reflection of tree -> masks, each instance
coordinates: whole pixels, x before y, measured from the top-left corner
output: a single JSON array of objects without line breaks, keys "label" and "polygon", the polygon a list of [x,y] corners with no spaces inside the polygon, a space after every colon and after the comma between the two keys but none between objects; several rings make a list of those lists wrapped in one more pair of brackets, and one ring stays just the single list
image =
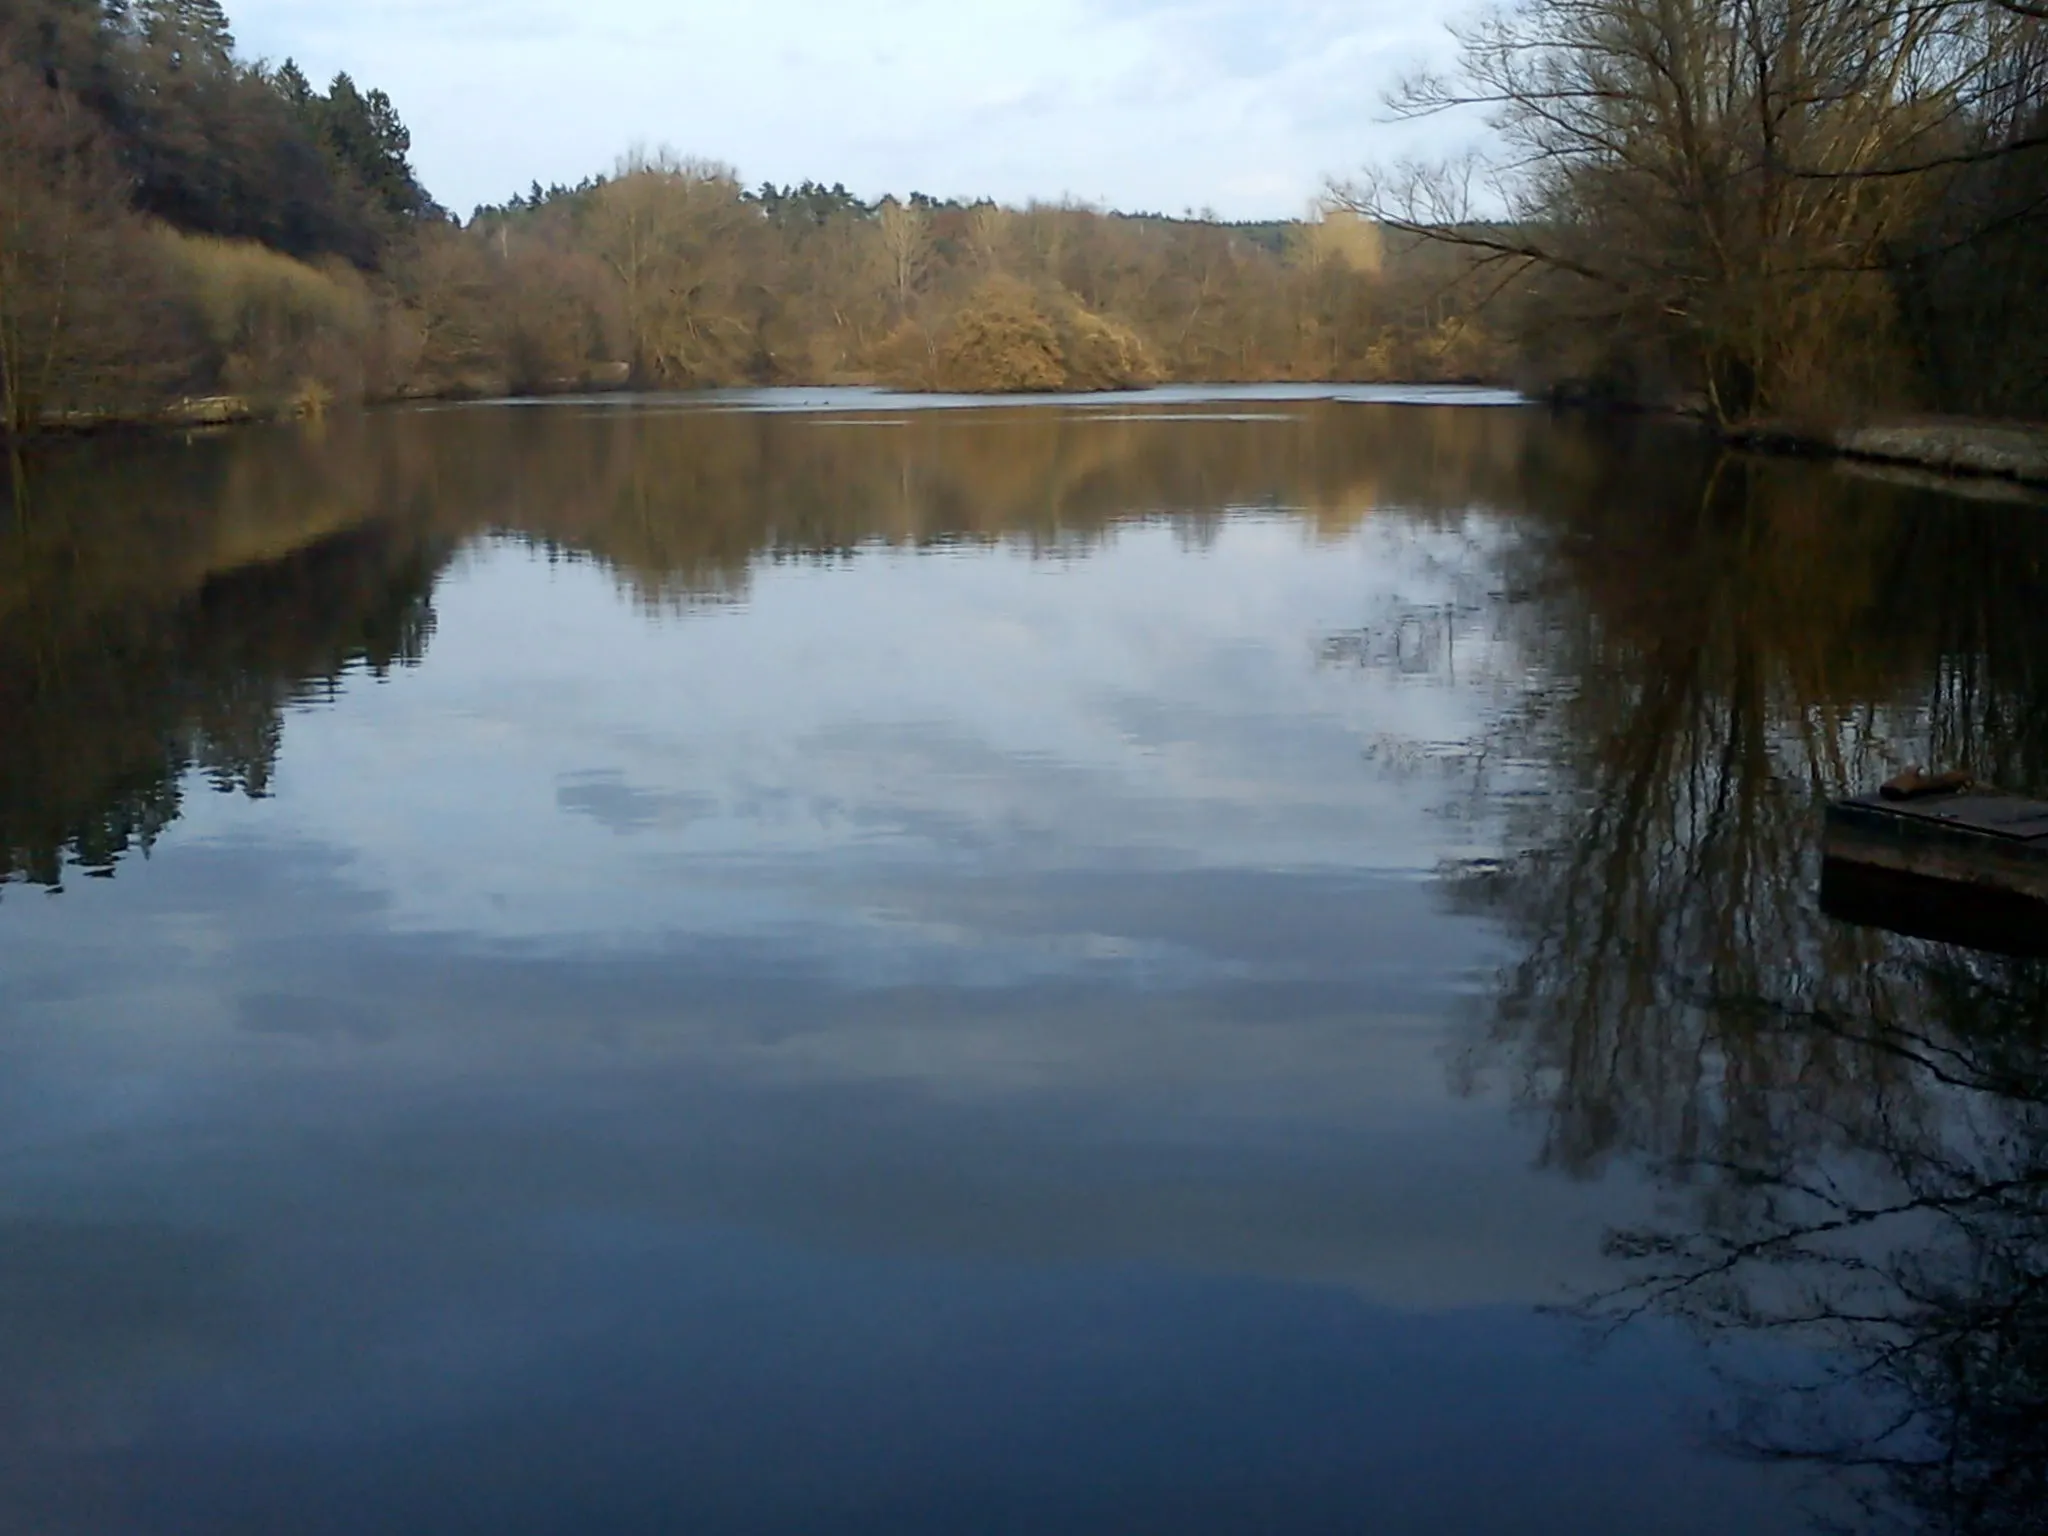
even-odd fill
[{"label": "reflection of tree", "polygon": [[1170,517],[1198,541],[1233,507],[1282,508],[1337,533],[1384,503],[1451,514],[1509,488],[1531,424],[1513,411],[1376,411],[1313,402],[1241,413],[1253,419],[1178,422],[1119,406],[1111,410],[912,411],[887,422],[708,406],[447,410],[339,417],[308,430],[251,430],[183,443],[130,440],[113,453],[40,443],[6,487],[12,506],[0,534],[0,872],[55,884],[67,862],[99,873],[175,819],[187,770],[201,769],[218,785],[263,793],[274,760],[282,705],[360,663],[376,667],[418,656],[431,586],[446,552],[474,535],[509,534],[559,557],[601,561],[637,600],[658,604],[723,600],[742,593],[757,562],[845,559],[861,549],[1007,541],[1049,553],[1085,552],[1127,517]]},{"label": "reflection of tree", "polygon": [[1546,1159],[1574,1173],[1629,1155],[1662,1167],[1678,1202],[1668,1223],[1615,1237],[1633,1278],[1592,1308],[1607,1318],[1673,1311],[1707,1327],[1744,1391],[1737,1437],[1754,1450],[1850,1467],[1879,1510],[1911,1523],[1976,1530],[2039,1529],[2048,1509],[2048,1035],[2048,970],[1833,924],[1817,910],[1819,805],[1903,760],[1955,763],[2021,788],[2048,780],[2048,611],[2038,587],[2048,536],[2034,509],[1973,506],[1843,480],[1808,465],[1654,466],[1619,452],[1581,479],[1560,473],[1531,488],[1532,513],[1502,556],[1515,655],[1542,659],[1526,702],[1496,723],[1486,751],[1540,764],[1545,788],[1509,809],[1505,858],[1452,875],[1458,903],[1501,919],[1520,946],[1464,1070],[1505,1070],[1546,1125]]},{"label": "reflection of tree", "polygon": [[1629,1283],[1589,1304],[1593,1315],[1617,1321],[1652,1309],[1689,1319],[1717,1345],[1742,1404],[1732,1434],[1749,1451],[1851,1470],[1871,1517],[1951,1531],[2048,1530],[2048,1032],[2048,970],[2034,962],[1979,962],[1939,954],[1912,964],[1898,991],[1940,1024],[1811,1014],[1795,1027],[1852,1053],[1890,1059],[1904,1068],[1905,1090],[1872,1090],[1842,1144],[1821,1155],[1810,1144],[1782,1147],[1774,1158],[1737,1157],[1714,1164],[1716,1194],[1691,1221],[1617,1234],[1612,1246],[1631,1266]]},{"label": "reflection of tree", "polygon": [[441,558],[385,524],[328,537],[292,556],[205,579],[194,591],[166,593],[160,604],[80,614],[62,607],[22,603],[0,641],[0,877],[19,877],[57,887],[67,864],[103,874],[131,848],[146,848],[179,813],[186,771],[201,769],[216,788],[263,795],[274,767],[284,707],[360,665],[379,671],[420,657],[432,621],[427,599]]},{"label": "reflection of tree", "polygon": [[1770,1091],[1797,1080],[1852,1101],[1899,1068],[1825,1038],[1756,1027],[1757,1018],[1866,1011],[1878,1001],[1880,940],[1823,919],[1817,908],[1817,813],[1826,796],[1869,783],[1890,766],[1968,744],[1967,766],[2024,784],[2048,771],[2048,743],[2038,737],[2048,619],[2031,586],[2048,538],[2028,509],[1968,507],[1870,489],[1802,465],[1727,466],[1704,477],[1636,470],[1621,456],[1581,487],[1553,479],[1543,508],[1504,556],[1522,655],[1543,658],[1526,703],[1500,720],[1489,754],[1543,764],[1548,786],[1510,812],[1508,857],[1456,881],[1460,901],[1503,918],[1524,940],[1476,1065],[1505,1062],[1548,1115],[1552,1159],[1581,1171],[1615,1150],[1685,1158],[1784,1134],[1770,1116]]},{"label": "reflection of tree", "polygon": [[474,507],[489,524],[604,561],[638,597],[653,603],[740,594],[756,562],[841,558],[868,546],[911,548],[1004,541],[1052,554],[1086,551],[1120,523],[1142,517],[1172,518],[1199,540],[1234,508],[1284,509],[1338,534],[1381,507],[1458,511],[1504,487],[1530,427],[1516,412],[1389,410],[1311,403],[1231,419],[1176,423],[1169,412],[1070,413],[1061,409],[915,410],[871,424],[851,415],[716,411],[473,414],[443,431],[441,492]]}]

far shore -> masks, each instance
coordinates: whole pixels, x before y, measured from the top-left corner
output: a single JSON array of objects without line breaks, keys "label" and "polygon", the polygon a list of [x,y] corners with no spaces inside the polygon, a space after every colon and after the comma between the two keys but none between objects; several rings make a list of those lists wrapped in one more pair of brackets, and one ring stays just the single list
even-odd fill
[{"label": "far shore", "polygon": [[1304,379],[1168,380],[1142,386],[961,392],[919,387],[877,378],[848,378],[767,384],[710,384],[677,390],[634,386],[613,375],[581,380],[562,380],[540,388],[516,389],[501,384],[465,382],[442,388],[420,389],[333,405],[313,394],[272,405],[229,394],[186,397],[149,412],[74,414],[46,419],[20,442],[112,433],[185,432],[316,419],[333,411],[390,409],[441,404],[529,403],[602,396],[710,394],[725,390],[874,390],[907,397],[963,398],[969,395],[996,405],[1081,397],[1126,398],[1170,391],[1288,389],[1492,390],[1514,394],[1512,385],[1481,379]]},{"label": "far shore", "polygon": [[[2048,424],[1927,415],[1848,425],[1810,424],[1787,420],[1756,421],[1719,427],[1719,434],[1730,446],[1747,452],[1837,459],[1916,472],[1932,481],[1981,481],[2048,489]],[[151,414],[70,418],[47,422],[37,436],[57,438],[106,432],[186,432],[318,417],[327,409],[323,402],[298,401],[271,409],[229,394],[184,399]],[[521,391],[461,386],[362,402],[366,408],[505,400],[540,401],[579,395],[637,393],[616,375]],[[1476,379],[1451,380],[1211,380],[1175,382],[1133,390],[1062,391],[1058,394],[1145,395],[1156,389],[1195,388],[1235,389],[1285,385],[1433,389],[1460,387],[1509,389],[1513,386]],[[1551,396],[1551,408],[1673,415],[1701,421],[1698,412]],[[939,393],[864,378],[781,388],[875,388],[908,395]],[[986,393],[990,404],[1023,403],[1046,391]],[[1544,396],[1531,394],[1529,404],[1544,404]]]}]

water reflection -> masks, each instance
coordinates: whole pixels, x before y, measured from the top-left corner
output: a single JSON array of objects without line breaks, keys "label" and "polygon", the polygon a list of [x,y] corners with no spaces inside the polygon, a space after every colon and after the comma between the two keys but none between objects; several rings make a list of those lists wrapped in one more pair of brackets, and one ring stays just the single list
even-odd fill
[{"label": "water reflection", "polygon": [[[432,626],[430,591],[445,551],[414,531],[371,522],[314,537],[289,555],[240,566],[245,548],[191,548],[184,539],[222,533],[202,510],[173,508],[166,518],[178,527],[167,551],[136,549],[134,527],[97,517],[53,527],[37,518],[0,552],[0,815],[0,882],[15,877],[59,887],[67,865],[87,875],[109,876],[122,853],[149,846],[181,810],[187,772],[199,768],[214,789],[263,795],[275,765],[282,709],[289,703],[337,686],[344,674],[359,666],[375,674],[419,659]],[[225,556],[226,569],[208,570],[211,559]]]},{"label": "water reflection", "polygon": [[[1786,1135],[1766,1151],[1738,1144],[1721,1157],[1691,1162],[1683,1215],[1612,1234],[1611,1248],[1632,1266],[1630,1281],[1587,1302],[1593,1317],[1622,1321],[1653,1310],[1686,1318],[1723,1351],[1739,1395],[1725,1425],[1729,1442],[1756,1455],[1832,1469],[1861,1496],[1864,1528],[1989,1532],[2037,1531],[2048,1502],[2048,1069],[2048,971],[2039,964],[1929,952],[1881,966],[1869,1012],[1821,1012],[1765,1024],[1856,1067],[1861,1081],[1851,1103],[1838,1082],[1784,1091]],[[1806,1369],[1791,1376],[1747,1369],[1740,1345],[1753,1338],[1807,1346]]]},{"label": "water reflection", "polygon": [[1502,558],[1501,585],[1519,594],[1495,618],[1544,661],[1522,700],[1487,732],[1484,756],[1540,762],[1542,790],[1512,804],[1505,857],[1451,872],[1460,904],[1504,922],[1521,949],[1462,1064],[1469,1082],[1504,1073],[1545,1127],[1545,1161],[1582,1178],[1621,1158],[1659,1167],[1674,1204],[1663,1220],[1615,1229],[1609,1246],[1632,1273],[1584,1304],[1604,1322],[1677,1314],[1713,1340],[1741,1394],[1724,1427],[1730,1442],[1766,1457],[1835,1467],[1865,1501],[1860,1521],[1947,1530],[2036,1530],[2048,1501],[2048,1311],[2047,968],[1833,922],[1818,905],[1818,807],[1912,762],[1962,763],[1988,781],[2024,789],[2048,783],[2048,529],[2038,509],[1933,501],[1777,464],[1720,464],[1689,498],[1614,494],[1620,461],[1584,488],[1558,478]]},{"label": "water reflection", "polygon": [[644,604],[686,606],[741,599],[757,563],[832,562],[866,546],[925,547],[1004,540],[1048,554],[1083,553],[1131,515],[1169,518],[1198,546],[1232,509],[1283,506],[1335,537],[1381,506],[1454,514],[1510,486],[1525,434],[1518,413],[1486,410],[1372,412],[1307,401],[1245,410],[1220,423],[1208,412],[922,412],[899,418],[691,410],[481,410],[341,418],[315,431],[267,430],[167,442],[44,447],[27,462],[0,553],[0,737],[16,744],[0,761],[0,874],[57,884],[66,861],[98,874],[176,815],[186,767],[260,794],[275,750],[278,709],[362,664],[374,671],[415,660],[431,630],[430,589],[463,540],[499,530],[565,559],[597,559]]},{"label": "water reflection", "polygon": [[[2038,1494],[2042,971],[1830,922],[1816,904],[1819,804],[1909,759],[2039,788],[2048,760],[2040,515],[1781,464],[1721,462],[1683,430],[1598,428],[1529,414],[1248,400],[1215,407],[856,413],[563,407],[396,414],[36,459],[0,549],[0,838],[9,874],[53,885],[161,836],[176,856],[52,902],[9,902],[0,988],[0,1294],[41,1343],[0,1336],[0,1425],[36,1426],[0,1516],[45,1529],[405,1529],[460,1521],[459,1483],[496,1529],[783,1528],[963,1529],[1000,1500],[1049,1528],[1328,1529],[1369,1503],[1402,1529],[1789,1529],[1779,1483],[1697,1458],[1676,1400],[1712,1395],[1659,1322],[1696,1325],[1724,1362],[1726,1440],[1840,1467],[1874,1513],[2019,1529]],[[1529,1313],[1541,1300],[1636,1324],[1595,1367]]]}]

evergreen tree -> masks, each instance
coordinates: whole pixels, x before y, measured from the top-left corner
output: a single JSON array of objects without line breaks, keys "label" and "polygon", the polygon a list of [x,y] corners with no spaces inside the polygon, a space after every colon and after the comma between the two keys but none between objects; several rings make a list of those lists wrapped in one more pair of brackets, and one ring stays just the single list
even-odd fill
[{"label": "evergreen tree", "polygon": [[301,113],[305,113],[314,99],[315,94],[310,82],[292,59],[288,57],[271,78],[272,87],[288,103]]},{"label": "evergreen tree", "polygon": [[140,0],[133,13],[144,41],[172,71],[212,70],[225,72],[232,69],[235,42],[220,0]]},{"label": "evergreen tree", "polygon": [[363,189],[386,215],[402,220],[420,215],[432,206],[416,179],[408,160],[410,136],[387,94],[378,89],[363,93],[346,72],[337,74],[317,111],[320,139],[338,168]]}]

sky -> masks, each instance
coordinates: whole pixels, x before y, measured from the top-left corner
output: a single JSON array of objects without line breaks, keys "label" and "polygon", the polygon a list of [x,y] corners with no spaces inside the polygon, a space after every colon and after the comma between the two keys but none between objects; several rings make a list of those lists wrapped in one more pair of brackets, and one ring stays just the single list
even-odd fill
[{"label": "sky", "polygon": [[1331,178],[1403,152],[1415,131],[1384,123],[1380,92],[1403,71],[1445,52],[1444,24],[1466,8],[1464,0],[859,0],[350,0],[238,0],[229,8],[243,53],[277,62],[290,55],[318,81],[340,70],[389,92],[413,134],[415,169],[438,200],[461,213],[539,182],[575,182],[638,143],[730,163],[747,182],[842,181],[859,195],[991,196],[1008,203],[1069,197],[1135,212],[1208,210],[1230,218],[1297,217]]}]

